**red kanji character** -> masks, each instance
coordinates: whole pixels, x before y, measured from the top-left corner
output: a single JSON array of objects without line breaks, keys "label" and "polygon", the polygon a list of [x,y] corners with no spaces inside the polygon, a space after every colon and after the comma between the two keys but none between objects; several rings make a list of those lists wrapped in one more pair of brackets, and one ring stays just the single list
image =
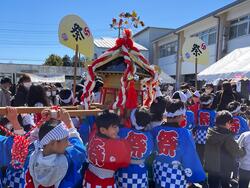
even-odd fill
[{"label": "red kanji character", "polygon": [[160,156],[161,154],[172,157],[175,157],[176,153],[176,148],[178,144],[178,133],[175,131],[165,131],[163,130],[158,133],[157,138],[159,152]]},{"label": "red kanji character", "polygon": [[89,37],[91,33],[90,32],[89,28],[87,27],[85,27],[84,30],[84,34],[88,37]]},{"label": "red kanji character", "polygon": [[238,133],[240,126],[240,122],[238,118],[233,118],[233,122],[231,124],[230,131],[234,133]]},{"label": "red kanji character", "polygon": [[105,144],[101,139],[94,137],[93,137],[89,143],[88,156],[89,154],[89,161],[91,162],[95,165],[101,167],[104,165],[105,155]]},{"label": "red kanji character", "polygon": [[209,126],[210,124],[210,113],[208,112],[200,112],[199,123],[200,126]]},{"label": "red kanji character", "polygon": [[183,115],[183,119],[180,123],[180,125],[183,129],[184,128],[187,126],[186,114],[184,117]]},{"label": "red kanji character", "polygon": [[204,43],[201,44],[201,49],[206,50],[206,44]]},{"label": "red kanji character", "polygon": [[147,138],[144,134],[138,133],[136,133],[132,131],[131,130],[126,138],[130,144],[131,146],[132,151],[131,152],[131,156],[135,158],[139,158],[138,159],[142,158],[146,151],[147,142]]}]

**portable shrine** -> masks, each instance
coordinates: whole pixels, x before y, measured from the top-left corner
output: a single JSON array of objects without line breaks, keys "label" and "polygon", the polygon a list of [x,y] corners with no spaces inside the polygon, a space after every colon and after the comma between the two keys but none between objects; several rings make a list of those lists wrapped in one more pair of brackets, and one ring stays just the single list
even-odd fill
[{"label": "portable shrine", "polygon": [[99,76],[103,78],[104,84],[101,95],[101,103],[107,105],[112,105],[112,109],[121,108],[131,108],[136,107],[138,103],[142,105],[149,104],[152,100],[152,88],[154,84],[157,80],[156,72],[154,66],[150,66],[148,62],[136,47],[134,47],[133,42],[131,38],[131,30],[124,30],[123,38],[118,38],[114,47],[108,50],[93,62],[88,68],[88,75],[85,84],[86,89],[82,97],[85,107],[89,106],[90,96],[94,86],[94,82],[95,76]]}]

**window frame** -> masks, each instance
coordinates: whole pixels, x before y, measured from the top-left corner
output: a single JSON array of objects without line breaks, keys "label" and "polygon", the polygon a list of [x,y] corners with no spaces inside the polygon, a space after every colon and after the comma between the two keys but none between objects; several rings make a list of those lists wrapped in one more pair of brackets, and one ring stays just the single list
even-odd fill
[{"label": "window frame", "polygon": [[[249,15],[245,15],[237,18],[230,21],[229,34],[229,38],[228,36],[229,40],[230,40],[250,34],[250,15],[248,14]],[[240,31],[239,33],[239,26],[244,25],[242,24],[247,24],[246,27],[246,32],[243,34],[239,35]],[[233,37],[231,34],[233,32],[231,32],[233,28],[235,29],[235,33]]]},{"label": "window frame", "polygon": [[159,46],[159,58],[162,58],[167,57],[173,55],[177,53],[177,47],[178,43],[177,40],[169,43],[167,43],[163,44]]},{"label": "window frame", "polygon": [[[200,32],[196,33],[190,36],[193,37],[197,37],[199,38],[205,42],[207,46],[216,44],[217,40],[217,26],[216,26],[209,28]],[[215,34],[215,40],[212,44],[210,41],[210,36],[212,35]],[[207,37],[207,41],[203,39],[205,38],[202,37]]]}]

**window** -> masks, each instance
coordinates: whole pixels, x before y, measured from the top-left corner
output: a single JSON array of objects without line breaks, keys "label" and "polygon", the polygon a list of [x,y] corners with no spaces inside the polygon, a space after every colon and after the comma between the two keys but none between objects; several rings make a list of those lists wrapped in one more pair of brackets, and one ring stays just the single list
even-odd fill
[{"label": "window", "polygon": [[198,37],[208,45],[211,45],[216,43],[216,36],[217,34],[216,27],[215,27],[208,29],[204,31],[191,35],[191,37],[195,37],[194,36]]},{"label": "window", "polygon": [[233,39],[241,36],[248,35],[246,34],[250,33],[250,23],[249,25],[250,20],[250,16],[243,16],[245,17],[241,17],[231,21],[230,24],[231,24],[230,29],[229,35],[229,39]]},{"label": "window", "polygon": [[211,33],[208,38],[208,43],[207,44],[209,45],[217,43],[216,42],[216,31],[215,33]]},{"label": "window", "polygon": [[204,34],[206,35],[201,35],[199,38],[207,44],[208,44],[208,38],[209,40],[208,34]]},{"label": "window", "polygon": [[161,47],[159,47],[160,55],[159,53],[160,57],[160,58],[172,55],[177,53],[177,41],[169,43],[159,46]]},{"label": "window", "polygon": [[238,26],[238,36],[242,36],[247,34],[247,31],[248,23],[243,23],[239,25]]},{"label": "window", "polygon": [[160,58],[163,57],[167,56],[165,55],[166,53],[166,45],[162,45],[161,47],[160,45]]},{"label": "window", "polygon": [[229,39],[232,39],[237,37],[237,26],[231,26],[230,29],[229,35]]}]

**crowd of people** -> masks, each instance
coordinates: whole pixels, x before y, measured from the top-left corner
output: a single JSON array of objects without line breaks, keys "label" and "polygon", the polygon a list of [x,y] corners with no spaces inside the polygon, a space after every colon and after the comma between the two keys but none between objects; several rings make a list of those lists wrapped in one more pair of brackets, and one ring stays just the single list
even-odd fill
[{"label": "crowd of people", "polygon": [[[34,85],[28,76],[24,75],[20,79],[14,96],[10,93],[11,81],[8,77],[1,80],[0,101],[1,106],[12,106],[7,108],[7,115],[1,118],[0,124],[2,128],[0,138],[0,187],[23,188],[81,188],[125,188],[194,187],[199,186],[213,188],[224,188],[231,187],[248,188],[250,177],[250,132],[249,128],[250,112],[249,106],[241,102],[240,94],[236,92],[234,85],[228,81],[224,81],[220,89],[212,84],[206,84],[199,92],[185,82],[177,91],[165,95],[158,91],[150,107],[140,106],[134,109],[125,109],[126,113],[118,115],[117,111],[105,110],[97,116],[77,117],[71,117],[65,109],[57,109],[57,114],[49,107],[54,105],[65,106],[79,105],[84,87],[84,81],[77,85],[75,98],[71,89],[65,89],[59,84],[48,84]],[[13,135],[6,133],[6,129],[15,135],[28,135],[29,144],[27,154],[23,160],[23,165],[17,169],[12,165],[21,161],[13,161],[13,153],[16,149],[17,144]],[[26,114],[18,114],[15,106],[28,106],[32,107],[49,106],[40,113]],[[93,102],[100,102],[100,93],[103,86],[102,80],[98,78],[94,89]]]}]

